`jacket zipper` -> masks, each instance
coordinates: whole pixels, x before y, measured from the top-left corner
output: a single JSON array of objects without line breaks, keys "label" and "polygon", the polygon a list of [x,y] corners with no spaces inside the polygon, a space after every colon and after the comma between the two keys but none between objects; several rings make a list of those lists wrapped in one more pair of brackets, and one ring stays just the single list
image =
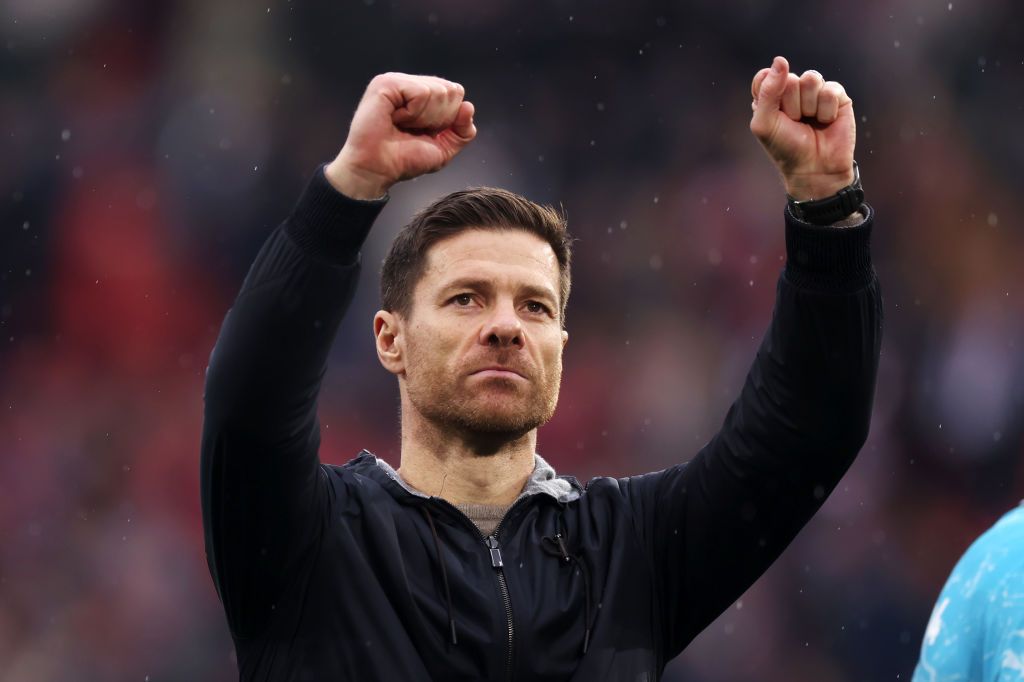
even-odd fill
[{"label": "jacket zipper", "polygon": [[508,637],[506,661],[506,674],[505,678],[511,682],[513,677],[514,627],[511,601],[503,568],[503,561],[498,540],[498,536],[506,520],[517,506],[529,498],[524,496],[511,505],[490,536],[484,536],[477,526],[456,507],[447,501],[440,498],[434,498],[439,502],[449,507],[466,520],[488,549],[506,611]]},{"label": "jacket zipper", "polygon": [[493,534],[485,539],[491,555],[492,565],[495,569],[506,611],[508,631],[508,644],[506,662],[506,679],[512,680],[512,674],[514,635],[514,629],[510,597],[503,569],[503,563],[499,546],[496,536],[497,528]]}]

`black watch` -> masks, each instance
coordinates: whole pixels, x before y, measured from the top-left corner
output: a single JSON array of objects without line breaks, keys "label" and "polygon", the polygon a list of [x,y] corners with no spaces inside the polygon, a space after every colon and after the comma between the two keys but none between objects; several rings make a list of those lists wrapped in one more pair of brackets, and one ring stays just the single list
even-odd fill
[{"label": "black watch", "polygon": [[828,198],[798,201],[787,194],[789,207],[794,216],[806,222],[819,225],[830,225],[845,218],[861,208],[864,200],[864,192],[862,188],[858,164],[853,161],[854,177],[852,183]]}]

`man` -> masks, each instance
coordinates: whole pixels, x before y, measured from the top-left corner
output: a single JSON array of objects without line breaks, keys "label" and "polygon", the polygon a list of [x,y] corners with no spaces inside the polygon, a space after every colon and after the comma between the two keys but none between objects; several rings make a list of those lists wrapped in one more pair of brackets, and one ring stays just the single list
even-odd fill
[{"label": "man", "polygon": [[1006,515],[975,541],[956,565],[937,601],[927,626],[913,682],[952,682],[956,681],[1005,682],[1024,680],[1024,502]]},{"label": "man", "polygon": [[397,471],[366,451],[342,467],[319,464],[316,404],[330,346],[358,278],[360,246],[394,183],[443,168],[476,136],[472,108],[459,85],[433,77],[387,74],[374,78],[361,101],[340,154],[316,174],[292,214],[262,248],[225,320],[208,368],[202,459],[202,498],[208,562],[232,632],[243,680],[650,680],[771,564],[832,490],[866,439],[879,351],[882,303],[868,253],[872,214],[855,179],[853,107],[842,87],[810,71],[797,78],[782,57],[754,78],[752,130],[780,169],[791,199],[786,212],[787,267],[780,277],[775,315],[741,393],[716,437],[687,464],[632,478],[592,480],[586,487],[556,472],[536,454],[536,431],[555,411],[567,332],[562,325],[569,288],[569,240],[559,214],[501,189],[482,188],[453,193],[422,211],[397,237],[382,269],[383,308],[373,319],[378,359],[398,379],[401,401],[401,463]]}]

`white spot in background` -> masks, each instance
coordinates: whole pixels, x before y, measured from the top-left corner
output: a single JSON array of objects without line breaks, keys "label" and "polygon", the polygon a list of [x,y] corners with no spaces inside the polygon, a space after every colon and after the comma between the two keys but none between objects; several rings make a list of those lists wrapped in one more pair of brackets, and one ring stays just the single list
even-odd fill
[{"label": "white spot in background", "polygon": [[950,599],[947,597],[936,607],[931,616],[927,625],[925,633],[925,641],[928,646],[934,645],[941,631],[943,625],[942,618],[944,612],[949,605]]},{"label": "white spot in background", "polygon": [[62,141],[66,141],[70,140],[71,136],[71,131],[68,129],[64,129],[61,133],[61,137]]},{"label": "white spot in background", "polygon": [[990,455],[992,450],[976,447],[983,439],[992,442],[992,434],[997,431],[1005,435],[1011,419],[1013,386],[1021,370],[1019,355],[1006,343],[1006,339],[1019,338],[1021,327],[1018,321],[1001,314],[994,306],[984,305],[957,320],[953,332],[938,346],[933,349],[928,362],[937,378],[937,389],[929,401],[933,401],[932,410],[943,424],[943,434],[948,433],[948,443],[962,453],[959,459],[973,455],[983,457]]}]

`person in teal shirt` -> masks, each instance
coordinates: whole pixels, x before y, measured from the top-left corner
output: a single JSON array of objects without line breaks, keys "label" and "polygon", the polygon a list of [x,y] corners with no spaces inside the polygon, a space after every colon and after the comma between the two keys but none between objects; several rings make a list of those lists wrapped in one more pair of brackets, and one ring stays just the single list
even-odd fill
[{"label": "person in teal shirt", "polygon": [[999,682],[1024,681],[1024,501],[1020,506],[1005,515],[973,543],[954,568],[937,601],[925,631],[920,658],[914,673],[913,682]]}]

